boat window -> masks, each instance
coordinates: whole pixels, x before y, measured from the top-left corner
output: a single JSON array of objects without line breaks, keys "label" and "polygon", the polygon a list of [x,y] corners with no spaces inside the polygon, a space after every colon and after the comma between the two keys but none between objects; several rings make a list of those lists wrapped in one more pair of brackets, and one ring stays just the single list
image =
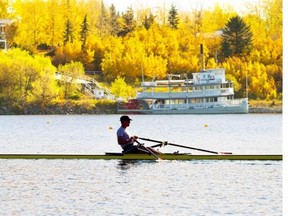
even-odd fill
[{"label": "boat window", "polygon": [[203,101],[203,98],[194,98],[196,99],[191,99],[191,102],[195,104],[200,103],[204,102]]},{"label": "boat window", "polygon": [[213,102],[213,98],[206,98],[206,100],[204,101],[209,102]]},{"label": "boat window", "polygon": [[185,104],[186,103],[185,99],[179,99],[178,102],[178,104]]}]

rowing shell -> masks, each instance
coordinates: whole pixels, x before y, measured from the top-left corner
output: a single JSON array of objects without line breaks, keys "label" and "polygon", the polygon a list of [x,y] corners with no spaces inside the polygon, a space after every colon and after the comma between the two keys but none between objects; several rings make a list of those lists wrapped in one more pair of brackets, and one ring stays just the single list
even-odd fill
[{"label": "rowing shell", "polygon": [[[0,159],[70,159],[68,160],[75,159],[88,159],[97,160],[101,159],[106,160],[155,160],[155,157],[153,155],[145,154],[132,154],[112,153],[107,153],[105,154],[94,155],[88,154],[30,154],[0,154]],[[160,159],[167,160],[282,160],[282,155],[275,154],[275,155],[248,155],[240,154],[242,155],[227,154],[209,155],[177,154],[164,153],[158,155]]]}]

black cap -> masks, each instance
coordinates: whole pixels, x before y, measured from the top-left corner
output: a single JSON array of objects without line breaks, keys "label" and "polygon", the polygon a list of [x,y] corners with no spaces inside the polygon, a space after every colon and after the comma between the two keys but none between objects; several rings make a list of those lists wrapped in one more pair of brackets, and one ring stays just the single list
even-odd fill
[{"label": "black cap", "polygon": [[121,116],[120,119],[121,123],[123,121],[129,121],[133,120],[128,117],[130,116],[125,115],[123,116]]}]

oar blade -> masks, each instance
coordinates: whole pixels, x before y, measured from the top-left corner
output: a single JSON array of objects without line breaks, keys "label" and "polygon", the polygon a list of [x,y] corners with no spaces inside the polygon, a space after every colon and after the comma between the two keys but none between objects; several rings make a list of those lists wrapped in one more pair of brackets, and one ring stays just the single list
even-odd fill
[{"label": "oar blade", "polygon": [[229,155],[233,153],[231,152],[218,152],[218,154],[223,155]]}]

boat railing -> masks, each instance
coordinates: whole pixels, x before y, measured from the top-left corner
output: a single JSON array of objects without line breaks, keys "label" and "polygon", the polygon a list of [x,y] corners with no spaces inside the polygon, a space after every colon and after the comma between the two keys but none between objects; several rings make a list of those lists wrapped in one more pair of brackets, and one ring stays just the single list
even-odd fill
[{"label": "boat railing", "polygon": [[233,105],[231,106],[236,105],[238,105],[236,106],[243,104],[244,103],[248,103],[248,99],[246,98],[240,98],[242,99],[238,99],[230,100],[228,101],[230,105]]},{"label": "boat railing", "polygon": [[231,100],[220,102],[222,101],[215,102],[211,102],[195,103],[171,104],[153,104],[151,108],[154,110],[162,110],[173,109],[177,110],[182,109],[196,109],[207,108],[226,107],[239,106],[248,101],[245,99],[233,99],[235,100]]},{"label": "boat railing", "polygon": [[190,107],[186,104],[156,104],[155,106],[155,103],[152,107],[152,109],[156,110],[160,110],[175,109],[186,109]]},{"label": "boat railing", "polygon": [[227,88],[225,89],[212,89],[204,91],[196,91],[178,92],[140,92],[138,93],[138,97],[139,99],[150,98],[158,99],[165,98],[173,98],[171,99],[178,98],[185,98],[200,97],[209,96],[230,95],[234,93],[232,88]]}]

